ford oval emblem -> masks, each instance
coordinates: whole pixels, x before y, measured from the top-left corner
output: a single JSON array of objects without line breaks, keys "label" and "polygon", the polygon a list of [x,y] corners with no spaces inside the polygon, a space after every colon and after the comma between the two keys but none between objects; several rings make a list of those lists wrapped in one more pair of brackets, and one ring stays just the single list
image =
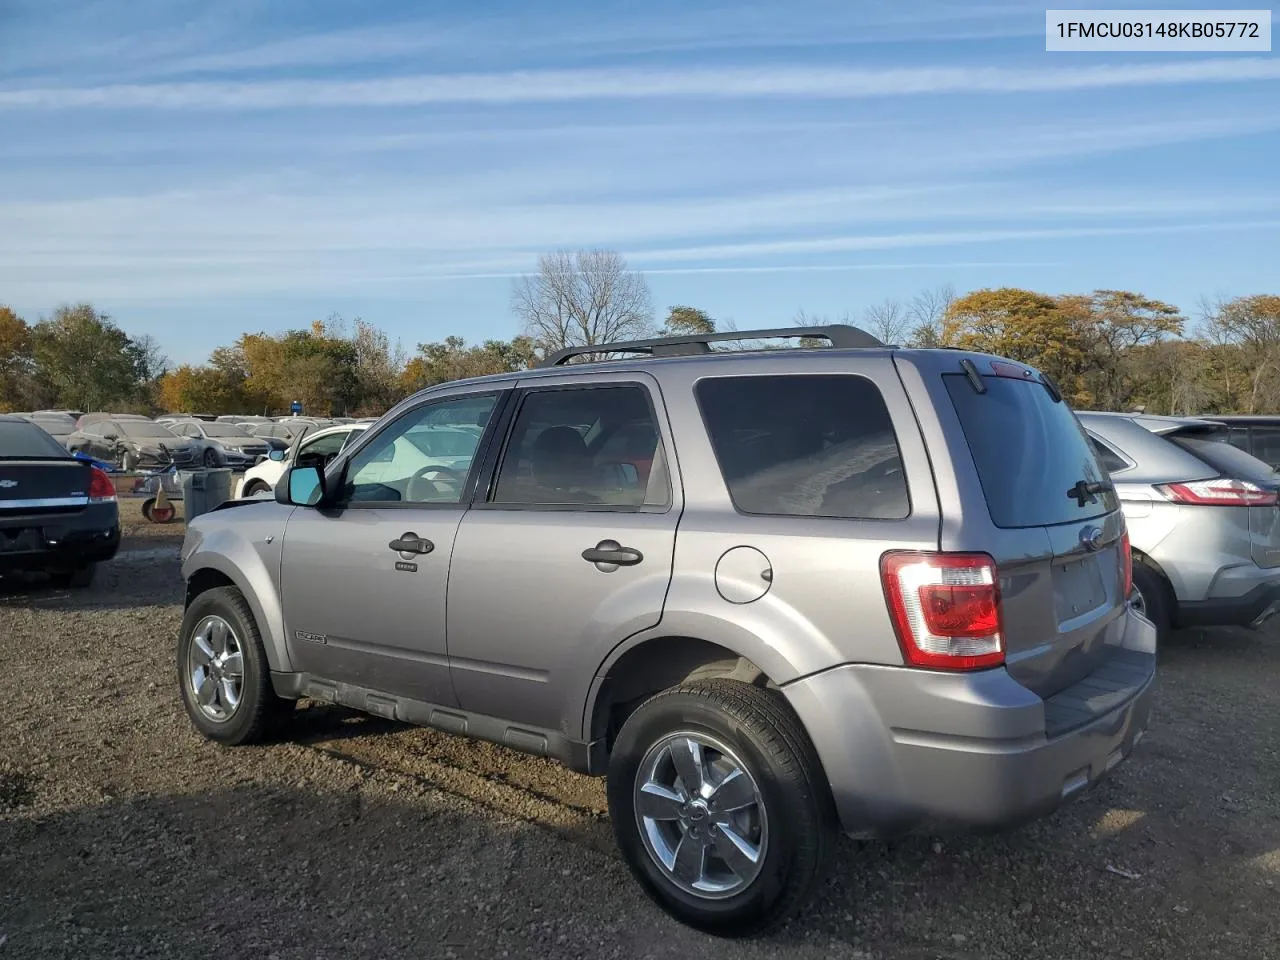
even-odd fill
[{"label": "ford oval emblem", "polygon": [[1102,530],[1097,527],[1091,526],[1083,529],[1080,534],[1080,542],[1087,550],[1092,551],[1098,550],[1101,542]]}]

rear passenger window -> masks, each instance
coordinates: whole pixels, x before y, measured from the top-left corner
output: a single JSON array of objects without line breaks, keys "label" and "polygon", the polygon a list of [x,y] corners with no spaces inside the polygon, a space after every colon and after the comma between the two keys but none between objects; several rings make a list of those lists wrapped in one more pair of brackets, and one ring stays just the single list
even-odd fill
[{"label": "rear passenger window", "polygon": [[910,514],[910,503],[899,448],[884,399],[874,383],[861,376],[840,374],[719,377],[702,379],[696,387],[696,397],[723,476],[736,508],[746,514],[862,519],[902,519]]},{"label": "rear passenger window", "polygon": [[504,456],[492,502],[496,505],[561,507],[570,505],[622,509],[669,505],[670,492],[656,420],[645,389],[637,385],[539,390],[529,394],[520,407]]}]

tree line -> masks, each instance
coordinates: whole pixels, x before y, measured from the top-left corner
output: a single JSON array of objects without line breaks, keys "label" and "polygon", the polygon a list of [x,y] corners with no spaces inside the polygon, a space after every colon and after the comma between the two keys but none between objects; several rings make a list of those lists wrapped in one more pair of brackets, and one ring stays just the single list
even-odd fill
[{"label": "tree line", "polygon": [[[417,389],[461,378],[526,369],[550,352],[569,345],[593,345],[660,335],[736,330],[733,323],[686,304],[669,307],[659,323],[647,282],[614,251],[590,250],[544,254],[536,272],[513,283],[510,305],[520,331],[510,339],[468,343],[461,335],[419,344],[412,354],[371,323],[334,316],[285,333],[246,332],[199,364],[170,365],[150,336],[132,337],[90,304],[63,306],[32,324],[0,305],[0,411],[58,408],[139,412],[283,413],[298,399],[309,414],[377,415]],[[1280,295],[1260,294],[1200,302],[1194,320],[1176,306],[1127,290],[1054,294],[1009,287],[958,294],[946,285],[870,306],[856,319],[847,314],[833,320],[800,311],[789,321],[798,326],[851,321],[887,343],[915,346],[953,346],[998,354],[1033,365],[1052,375],[1077,408],[1177,413],[1280,413]]]}]

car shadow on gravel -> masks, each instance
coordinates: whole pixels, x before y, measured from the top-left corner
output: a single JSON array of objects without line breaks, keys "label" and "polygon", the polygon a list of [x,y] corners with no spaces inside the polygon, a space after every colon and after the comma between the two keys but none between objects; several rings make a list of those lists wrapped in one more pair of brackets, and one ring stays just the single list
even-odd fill
[{"label": "car shadow on gravel", "polygon": [[[1238,926],[1190,893],[1233,890],[1235,909],[1262,906],[1245,888],[1254,879],[1234,861],[1206,862],[1184,891],[1103,870],[1107,857],[1069,855],[1042,831],[942,844],[922,838],[895,844],[843,843],[835,872],[811,908],[782,932],[763,940],[717,941],[671,921],[644,898],[619,858],[569,841],[556,831],[488,815],[426,786],[387,796],[338,776],[307,788],[253,783],[193,794],[150,795],[36,817],[0,816],[0,878],[22,878],[21,884],[0,884],[0,934],[14,957],[243,955],[261,957],[590,957],[782,957],[806,960],[839,956],[907,960],[1006,957],[1257,957],[1266,955],[1265,919]],[[1091,844],[1081,821],[1048,831],[1087,854]]]},{"label": "car shadow on gravel", "polygon": [[430,789],[415,798],[370,797],[357,788],[332,790],[251,785],[193,795],[151,796],[32,819],[0,818],[0,877],[22,877],[22,884],[0,884],[0,938],[7,938],[5,955],[48,958],[97,956],[414,957],[630,957],[644,943],[649,957],[687,957],[706,950],[707,939],[670,921],[643,899],[619,859],[590,851],[528,824],[499,821],[439,800]]}]

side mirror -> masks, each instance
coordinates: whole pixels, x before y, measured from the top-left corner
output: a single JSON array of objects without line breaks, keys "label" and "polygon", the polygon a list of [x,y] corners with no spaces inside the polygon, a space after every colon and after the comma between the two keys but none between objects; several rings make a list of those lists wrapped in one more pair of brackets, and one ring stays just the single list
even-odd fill
[{"label": "side mirror", "polygon": [[314,506],[321,502],[324,496],[324,475],[321,469],[315,466],[295,466],[289,468],[275,486],[276,501],[287,505],[302,506]]},{"label": "side mirror", "polygon": [[105,440],[115,442],[120,438],[115,434],[105,434],[104,437]]},{"label": "side mirror", "polygon": [[287,451],[278,449],[271,449],[268,454],[269,459],[276,462],[283,462],[286,458]]}]

